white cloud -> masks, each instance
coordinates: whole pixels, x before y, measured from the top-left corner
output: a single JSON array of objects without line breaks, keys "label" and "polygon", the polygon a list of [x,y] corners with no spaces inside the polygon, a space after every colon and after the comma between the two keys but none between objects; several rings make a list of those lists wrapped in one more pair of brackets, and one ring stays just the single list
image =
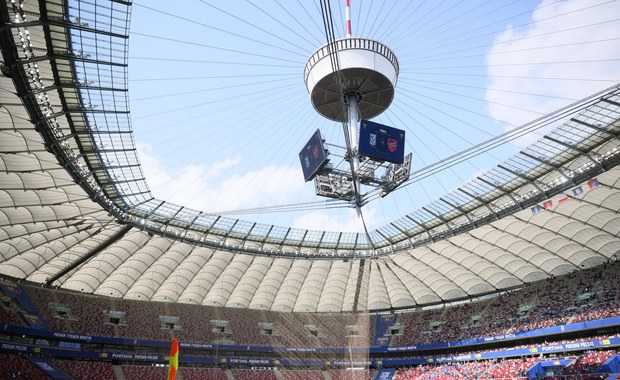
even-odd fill
[{"label": "white cloud", "polygon": [[[620,66],[617,61],[620,44],[620,23],[613,21],[620,17],[620,6],[615,2],[601,0],[589,1],[568,0],[560,2],[545,0],[534,10],[529,25],[519,28],[510,26],[496,38],[487,56],[489,82],[487,88],[486,98],[489,102],[489,113],[495,119],[514,125],[520,125],[568,104],[573,101],[553,97],[567,98],[578,100],[617,83],[620,79]],[[513,94],[495,89],[527,93],[532,95]],[[526,138],[517,145],[531,143],[534,138]],[[492,102],[509,104],[517,108],[498,105]],[[532,110],[536,112],[519,111],[518,109]]]},{"label": "white cloud", "polygon": [[[137,145],[143,169],[148,182],[156,198],[187,207],[209,212],[216,212],[297,203],[301,192],[306,191],[314,192],[313,184],[304,183],[300,168],[270,165],[254,171],[244,171],[245,162],[239,157],[232,157],[207,165],[190,164],[177,169],[165,166],[162,160],[155,157],[154,149],[150,144],[142,143]],[[337,208],[312,211],[302,211],[291,221],[290,214],[269,213],[267,218],[276,224],[289,225],[294,228],[323,231],[364,232],[363,224],[353,208]],[[362,210],[369,230],[377,222],[376,218],[378,211],[375,206],[368,205]],[[230,214],[231,217],[252,220],[254,216]],[[318,198],[318,202],[326,199]],[[280,215],[284,220],[279,220]]]},{"label": "white cloud", "polygon": [[305,185],[299,168],[282,166],[269,165],[254,171],[243,171],[247,165],[241,157],[231,157],[208,165],[200,164],[190,164],[176,169],[165,166],[163,162],[152,154],[153,147],[148,144],[138,144],[138,150],[146,177],[155,197],[177,204],[209,212],[235,210],[264,206],[272,206],[294,202]]}]

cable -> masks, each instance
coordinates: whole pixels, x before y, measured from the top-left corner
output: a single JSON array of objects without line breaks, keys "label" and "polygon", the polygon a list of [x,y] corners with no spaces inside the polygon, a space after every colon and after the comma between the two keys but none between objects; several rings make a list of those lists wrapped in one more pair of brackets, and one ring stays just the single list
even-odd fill
[{"label": "cable", "polygon": [[[267,43],[263,41],[249,37],[223,29],[215,27],[193,20],[183,17],[167,12],[141,4],[134,2],[132,6],[136,6],[140,7],[175,18],[182,20],[186,22],[198,25],[202,27],[221,32],[230,35],[234,36],[257,43],[262,45],[267,46],[290,53],[302,56],[304,56],[304,54],[287,49],[281,47],[277,45]],[[210,4],[206,4],[213,7],[221,11],[219,8],[214,7]],[[222,11],[223,12],[229,15],[229,13]],[[240,20],[244,22],[244,20]]]}]

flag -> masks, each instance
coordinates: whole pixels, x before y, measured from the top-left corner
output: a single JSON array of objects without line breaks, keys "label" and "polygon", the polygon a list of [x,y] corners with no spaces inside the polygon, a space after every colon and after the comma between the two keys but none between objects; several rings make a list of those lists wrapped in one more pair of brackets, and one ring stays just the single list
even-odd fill
[{"label": "flag", "polygon": [[558,204],[561,204],[566,202],[567,200],[568,202],[568,198],[567,194],[564,193],[563,195],[562,193],[558,199]]},{"label": "flag", "polygon": [[577,196],[582,194],[583,192],[583,188],[581,186],[577,186],[579,187],[572,189],[573,195],[573,196]]},{"label": "flag", "polygon": [[545,209],[549,209],[553,207],[553,201],[551,200],[547,200],[547,201],[543,203],[544,210]]},{"label": "flag", "polygon": [[168,380],[176,380],[176,376],[178,367],[178,355],[179,351],[178,344],[178,340],[174,338],[173,337],[172,341],[170,354],[169,359],[169,361]]},{"label": "flag", "polygon": [[541,209],[542,208],[538,205],[537,205],[531,208],[531,210],[533,215],[540,213]]},{"label": "flag", "polygon": [[600,184],[597,178],[594,178],[590,180],[589,179],[588,184],[589,188],[591,189],[599,186]]}]

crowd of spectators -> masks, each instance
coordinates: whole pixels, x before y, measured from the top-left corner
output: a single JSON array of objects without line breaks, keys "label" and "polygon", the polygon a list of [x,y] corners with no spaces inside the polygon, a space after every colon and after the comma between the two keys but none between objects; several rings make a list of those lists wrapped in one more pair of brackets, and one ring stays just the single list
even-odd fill
[{"label": "crowd of spectators", "polygon": [[12,302],[6,302],[6,305],[3,301],[3,303],[0,307],[0,320],[2,323],[6,323],[17,326],[27,326],[27,325],[23,318],[19,315],[19,311]]},{"label": "crowd of spectators", "polygon": [[[213,380],[227,380],[226,370],[221,368],[209,368],[187,367],[179,367],[180,374],[183,380],[202,380],[206,379]],[[260,377],[256,377],[253,379],[262,380]]]},{"label": "crowd of spectators", "polygon": [[449,307],[444,307],[434,310],[398,314],[398,322],[404,326],[404,334],[393,338],[392,345],[402,345],[432,343],[461,340],[507,334],[611,317],[620,315],[620,286],[615,279],[620,278],[620,263],[615,262],[585,271],[577,271],[568,275],[528,285],[524,288],[503,294],[499,296]]},{"label": "crowd of spectators", "polygon": [[0,371],[2,375],[1,379],[16,380],[26,379],[31,380],[49,380],[49,377],[40,370],[33,364],[24,358],[18,355],[13,355],[2,353],[0,353]]},{"label": "crowd of spectators", "polygon": [[372,369],[330,369],[327,371],[332,380],[363,380],[374,379],[376,370]]},{"label": "crowd of spectators", "polygon": [[[450,363],[421,365],[410,368],[403,368],[397,371],[394,377],[395,380],[426,380],[430,379],[437,380],[460,379],[526,379],[528,370],[538,362],[552,360],[558,357],[530,356],[531,357],[512,358],[463,362],[454,362]],[[568,356],[562,358],[572,360],[569,364],[558,369],[556,375],[543,377],[546,380],[590,380],[607,378],[608,374],[593,374],[596,370],[615,354],[616,350],[592,350]]]},{"label": "crowd of spectators", "polygon": [[113,324],[105,323],[104,316],[104,310],[109,310],[112,304],[124,304],[123,300],[54,290],[22,285],[27,291],[33,304],[42,318],[47,322],[52,331],[98,336],[115,336],[122,334],[122,330],[117,330]]},{"label": "crowd of spectators", "polygon": [[168,372],[168,368],[163,366],[141,365],[127,365],[125,364],[121,366],[123,374],[126,380],[134,380],[157,379],[166,379]]},{"label": "crowd of spectators", "polygon": [[235,380],[278,380],[274,370],[268,369],[233,369],[231,370]]},{"label": "crowd of spectators", "polygon": [[[379,316],[365,313],[347,314],[291,313],[174,303],[140,301],[90,295],[22,284],[39,313],[53,331],[87,335],[168,341],[174,336],[182,342],[207,343],[225,342],[238,345],[248,345],[300,347],[367,347],[372,344]],[[395,322],[400,325],[399,333],[392,337],[391,346],[418,345],[506,334],[620,315],[620,286],[616,279],[620,277],[620,263],[614,262],[598,267],[527,285],[523,288],[482,299],[427,309],[397,312]],[[3,322],[24,325],[14,308],[3,307],[0,312]],[[124,314],[121,323],[112,323],[106,311],[116,311]],[[391,331],[376,331],[381,337]],[[161,317],[171,317],[172,323]]]},{"label": "crowd of spectators", "polygon": [[603,351],[593,351],[587,352],[583,354],[576,358],[574,362],[562,369],[562,375],[581,374],[587,374],[592,373],[602,365],[606,361],[617,352],[614,350],[607,350]]},{"label": "crowd of spectators", "polygon": [[534,357],[529,358],[507,359],[499,361],[487,360],[438,364],[430,364],[418,366],[411,368],[397,370],[394,380],[427,380],[431,379],[438,380],[461,379],[511,379],[528,378],[523,375],[539,359]]},{"label": "crowd of spectators", "polygon": [[77,380],[107,380],[116,378],[111,362],[97,361],[70,360],[58,359],[53,359],[52,363],[62,371],[71,376],[72,379]]},{"label": "crowd of spectators", "polygon": [[[435,380],[502,379],[527,379],[527,371],[540,361],[548,361],[556,358],[540,356],[499,359],[483,359],[471,361],[443,363],[431,363],[408,368],[396,369],[393,380]],[[179,371],[184,380],[210,379],[217,380],[350,380],[365,380],[374,378],[378,369],[337,369],[245,368],[209,368],[180,366]],[[546,376],[544,380],[589,380],[606,378],[605,374],[593,374],[596,370],[617,352],[613,350],[596,351],[592,350],[564,357],[571,360],[564,368],[556,369],[557,373],[553,376]],[[99,380],[116,378],[112,363],[103,361],[77,360],[53,358],[48,361],[73,379],[80,380]],[[0,370],[4,375],[0,379],[28,379],[41,380],[49,378],[22,356],[0,353]],[[140,380],[156,378],[166,378],[168,367],[163,365],[124,364],[120,366],[123,376],[128,380]]]},{"label": "crowd of spectators", "polygon": [[524,376],[527,370],[534,365],[539,358],[535,357],[531,357],[527,358],[507,359],[495,363],[491,362],[489,369],[482,375],[481,379],[512,379],[527,376]]},{"label": "crowd of spectators", "polygon": [[[212,343],[226,341],[232,344],[247,345],[315,347],[353,346],[367,347],[374,333],[374,318],[368,314],[336,314],[324,315],[309,313],[289,313],[242,309],[212,307],[199,305],[128,300],[66,292],[27,286],[28,292],[39,313],[54,331],[96,336],[109,336],[134,339],[169,340],[174,336],[182,342],[203,343]],[[113,324],[103,311],[119,311],[124,313],[123,324]],[[171,326],[159,317],[166,316],[175,318]],[[221,328],[210,321],[225,321],[227,326]],[[355,326],[354,334],[347,326]],[[269,329],[265,328],[266,324],[273,327]],[[59,313],[59,307],[63,312]]]},{"label": "crowd of spectators", "polygon": [[611,377],[616,375],[604,374],[597,374],[592,373],[588,374],[580,374],[549,376],[545,376],[540,380],[608,380],[617,379],[617,377]]},{"label": "crowd of spectators", "polygon": [[326,380],[321,370],[305,369],[307,370],[284,370],[280,371],[285,380]]}]

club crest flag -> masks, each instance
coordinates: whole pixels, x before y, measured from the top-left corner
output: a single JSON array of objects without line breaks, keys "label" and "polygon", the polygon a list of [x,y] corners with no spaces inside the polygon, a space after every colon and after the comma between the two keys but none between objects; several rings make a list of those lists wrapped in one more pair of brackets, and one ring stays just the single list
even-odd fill
[{"label": "club crest flag", "polygon": [[589,179],[588,184],[589,188],[592,189],[599,186],[600,184],[597,178],[594,178],[590,180]]},{"label": "club crest flag", "polygon": [[174,338],[173,337],[169,359],[169,361],[168,380],[176,380],[176,376],[178,367],[178,352],[179,354],[178,340]]},{"label": "club crest flag", "polygon": [[396,139],[390,138],[388,138],[387,143],[388,148],[390,152],[395,152],[398,147],[398,143]]},{"label": "club crest flag", "polygon": [[564,203],[568,201],[568,197],[567,194],[563,193],[565,194],[561,194],[558,199],[558,204],[560,204]]}]

